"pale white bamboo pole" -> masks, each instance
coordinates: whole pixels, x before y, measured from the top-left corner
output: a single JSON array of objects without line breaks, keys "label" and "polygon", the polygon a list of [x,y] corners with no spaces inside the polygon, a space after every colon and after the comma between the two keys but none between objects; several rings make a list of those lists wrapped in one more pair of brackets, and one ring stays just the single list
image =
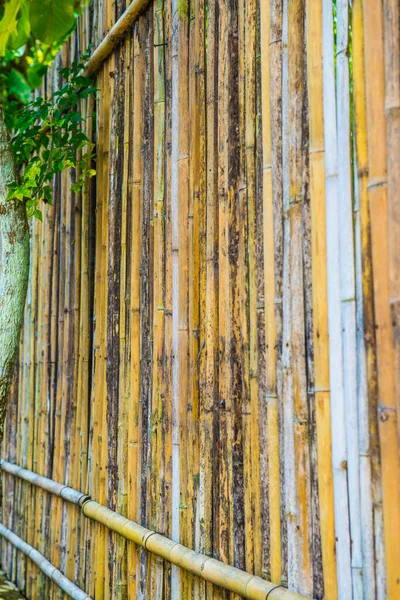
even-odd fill
[{"label": "pale white bamboo pole", "polygon": [[[290,518],[285,521],[295,521],[290,516],[296,514],[296,484],[293,415],[294,410],[293,401],[291,362],[291,330],[290,291],[290,223],[289,216],[290,194],[289,143],[289,124],[288,120],[289,106],[289,98],[288,79],[289,75],[288,46],[288,0],[284,0],[282,16],[282,164],[285,166],[282,171],[283,203],[284,222],[283,227],[283,278],[282,317],[282,371],[283,428],[284,436],[282,442],[284,466],[284,481],[281,481],[281,492],[284,514]],[[289,522],[287,528],[287,564],[282,560],[282,581],[291,585],[299,579],[296,566],[296,536]],[[284,538],[282,544],[286,543]]]},{"label": "pale white bamboo pole", "polygon": [[353,595],[354,600],[363,600],[360,501],[358,438],[357,375],[355,281],[352,186],[350,132],[350,97],[349,74],[349,0],[337,0],[337,57],[336,62],[337,86],[338,175],[339,197],[339,230],[341,289],[342,335],[347,453],[347,474],[349,501]]},{"label": "pale white bamboo pole", "polygon": [[359,196],[359,189],[357,173],[355,168],[354,179],[355,209],[356,291],[357,348],[357,391],[359,434],[358,443],[360,478],[360,512],[362,557],[363,567],[362,572],[364,593],[363,600],[375,600],[376,595],[375,574],[375,565],[372,488],[369,422],[368,389],[367,382],[367,364],[364,334],[364,326],[362,276],[361,230]]},{"label": "pale white bamboo pole", "polygon": [[338,595],[341,600],[352,600],[350,540],[347,478],[346,466],[347,458],[345,427],[344,383],[342,341],[341,337],[342,323],[340,285],[339,240],[339,219],[336,110],[335,76],[334,71],[333,14],[331,0],[323,0],[323,25],[324,127],[326,186],[326,224],[327,246],[328,304],[328,312],[331,401],[332,445],[332,458],[334,483],[336,544],[338,585]]},{"label": "pale white bamboo pole", "polygon": [[[179,542],[180,538],[180,422],[179,365],[179,227],[179,200],[178,171],[179,149],[179,99],[178,95],[179,81],[179,61],[178,57],[179,45],[179,33],[178,0],[172,0],[172,52],[171,56],[172,68],[171,149],[171,205],[172,235],[172,479],[171,536],[173,541]],[[175,565],[171,567],[171,596],[179,600],[181,596],[180,571]]]},{"label": "pale white bamboo pole", "polygon": [[14,533],[0,523],[0,536],[4,537],[9,542],[38,566],[41,571],[48,577],[73,600],[91,600],[91,597],[78,587],[64,575],[41,554],[37,550],[27,543]]}]

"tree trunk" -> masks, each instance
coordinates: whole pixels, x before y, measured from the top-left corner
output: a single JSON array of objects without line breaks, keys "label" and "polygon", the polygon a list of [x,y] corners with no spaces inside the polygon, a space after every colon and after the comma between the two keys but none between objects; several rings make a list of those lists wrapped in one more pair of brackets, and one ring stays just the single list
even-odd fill
[{"label": "tree trunk", "polygon": [[8,184],[15,180],[15,166],[10,144],[9,136],[4,122],[2,106],[0,104],[0,453],[3,436],[4,422],[7,410],[8,396],[11,385],[23,319],[29,272],[29,230],[25,202],[16,200],[6,201]]}]

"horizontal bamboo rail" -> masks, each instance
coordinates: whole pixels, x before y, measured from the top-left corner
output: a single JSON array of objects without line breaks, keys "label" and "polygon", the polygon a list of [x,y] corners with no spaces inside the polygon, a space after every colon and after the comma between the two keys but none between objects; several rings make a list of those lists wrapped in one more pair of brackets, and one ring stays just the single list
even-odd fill
[{"label": "horizontal bamboo rail", "polygon": [[127,8],[95,50],[85,66],[84,74],[87,78],[97,72],[102,63],[111,53],[123,38],[129,27],[133,25],[134,22],[149,2],[149,0],[134,0]]},{"label": "horizontal bamboo rail", "polygon": [[[113,511],[93,500],[87,495],[42,476],[22,467],[3,460],[0,464],[1,469],[9,474],[22,479],[50,493],[60,497],[80,507],[86,517],[100,523],[110,530],[139,545],[150,552],[167,560],[173,564],[213,584],[238,594],[250,600],[304,600],[305,597],[253,575],[194,551],[130,520]],[[15,539],[19,541],[32,551],[36,552],[35,550],[2,525],[0,525],[0,533],[14,545]],[[86,596],[79,596],[79,600],[90,597]],[[45,572],[37,561],[31,559]],[[34,557],[39,556],[46,560],[37,552]]]},{"label": "horizontal bamboo rail", "polygon": [[9,542],[17,549],[27,556],[32,561],[38,566],[41,571],[53,581],[56,585],[70,596],[74,600],[92,600],[91,597],[79,588],[53,565],[39,552],[2,524],[0,522],[0,536],[4,537]]}]

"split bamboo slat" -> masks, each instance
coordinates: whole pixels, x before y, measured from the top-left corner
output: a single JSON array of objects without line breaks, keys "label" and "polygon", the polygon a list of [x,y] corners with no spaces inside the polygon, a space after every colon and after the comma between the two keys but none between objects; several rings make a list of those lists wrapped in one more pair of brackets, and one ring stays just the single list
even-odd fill
[{"label": "split bamboo slat", "polygon": [[0,566],[28,598],[65,598],[68,591],[44,574],[55,567],[86,596],[98,600],[222,600],[302,597],[332,600],[397,600],[400,594],[400,475],[399,210],[400,162],[399,3],[394,0],[92,0],[84,10],[76,31],[58,54],[44,81],[43,93],[49,94],[60,86],[58,69],[92,46],[84,73],[95,78],[97,97],[80,101],[85,131],[96,147],[95,175],[78,195],[71,192],[74,175],[66,171],[55,179],[53,203],[43,207],[43,222],[32,222],[30,277],[16,377],[12,388],[3,452],[6,464],[0,546]]}]

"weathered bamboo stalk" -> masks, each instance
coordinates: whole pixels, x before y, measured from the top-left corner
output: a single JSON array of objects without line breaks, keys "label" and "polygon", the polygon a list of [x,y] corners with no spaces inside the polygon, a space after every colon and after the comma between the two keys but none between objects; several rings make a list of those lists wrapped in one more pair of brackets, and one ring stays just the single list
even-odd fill
[{"label": "weathered bamboo stalk", "polygon": [[383,497],[387,595],[391,598],[396,596],[398,588],[400,561],[400,548],[397,543],[396,528],[394,524],[400,523],[400,463],[398,442],[397,409],[395,378],[395,356],[392,329],[392,316],[390,308],[390,276],[388,238],[389,224],[387,177],[387,164],[388,150],[386,141],[385,92],[383,33],[383,4],[364,0],[363,5],[364,31],[364,59],[369,68],[365,70],[366,92],[368,156],[368,192],[371,222],[371,237],[377,353],[379,434],[382,465],[382,489]]},{"label": "weathered bamboo stalk", "polygon": [[377,413],[377,386],[375,333],[371,252],[370,214],[368,200],[368,159],[363,29],[362,0],[354,0],[352,11],[352,32],[354,104],[355,151],[355,194],[357,206],[356,221],[357,277],[358,351],[359,357],[358,374],[359,380],[358,389],[359,441],[361,504],[361,534],[362,542],[364,595],[368,598],[382,598],[384,594],[384,572],[385,568],[384,547],[382,532],[382,500]]},{"label": "weathered bamboo stalk", "polygon": [[[213,516],[216,497],[212,467],[216,454],[214,444],[217,416],[218,378],[219,297],[218,279],[218,250],[219,230],[218,226],[217,141],[217,112],[218,90],[215,77],[218,61],[218,29],[217,4],[216,0],[210,0],[208,10],[208,26],[205,30],[205,37],[204,41],[206,52],[205,66],[206,70],[206,129],[207,133],[206,148],[206,293],[205,320],[205,345],[204,350],[206,357],[204,395],[200,408],[200,478],[199,501],[199,517],[201,525],[201,535],[200,550],[206,554],[212,554],[214,537]],[[203,593],[213,595],[211,585],[207,585]]]},{"label": "weathered bamboo stalk", "polygon": [[[270,554],[269,559],[271,580],[276,583],[280,583],[281,569],[281,551],[280,546],[281,534],[280,495],[278,406],[277,383],[277,363],[275,308],[275,250],[274,217],[272,172],[271,107],[271,63],[270,48],[271,41],[270,30],[270,23],[271,15],[269,2],[262,2],[260,6],[261,18],[261,65],[262,97],[263,179],[264,279],[265,285],[264,300],[265,304],[266,344],[266,384],[267,424],[268,432],[267,439],[269,507],[269,522]],[[275,45],[278,40],[272,40]]]},{"label": "weathered bamboo stalk", "polygon": [[349,0],[340,0],[337,4],[337,33],[336,56],[337,96],[337,138],[338,150],[339,244],[342,329],[342,338],[344,381],[344,399],[346,410],[346,418],[345,423],[346,431],[348,487],[350,527],[351,535],[351,559],[353,598],[358,599],[363,598],[361,536],[360,509],[360,494],[358,440],[356,336],[354,238],[352,183],[352,164],[350,140],[350,89],[349,66]]},{"label": "weathered bamboo stalk", "polygon": [[[177,0],[172,0],[172,36],[171,40],[172,48],[171,60],[172,64],[172,77],[171,81],[172,93],[171,103],[172,123],[171,150],[171,208],[172,230],[172,506],[171,510],[172,530],[172,539],[178,543],[181,533],[181,508],[181,440],[180,431],[182,414],[180,410],[181,394],[181,377],[179,356],[181,351],[179,330],[181,317],[180,290],[181,281],[180,274],[181,269],[179,252],[180,238],[180,230],[179,221],[185,217],[179,214],[179,140],[179,91],[180,69],[179,50],[180,46],[179,25],[179,4]],[[181,577],[178,569],[172,567],[171,576],[171,595],[181,599]]]},{"label": "weathered bamboo stalk", "polygon": [[[331,402],[328,353],[329,353],[327,271],[326,223],[325,162],[323,96],[323,4],[310,1],[307,4],[307,57],[309,117],[309,150],[311,221],[313,285],[313,315],[314,325],[313,330],[315,373],[315,390],[317,437],[318,480],[324,587],[326,599],[338,599],[335,546],[333,479],[332,470]],[[329,30],[324,32],[329,36]]]},{"label": "weathered bamboo stalk", "polygon": [[284,238],[283,337],[283,370],[284,430],[285,434],[284,453],[285,477],[284,481],[285,511],[289,515],[287,526],[288,585],[312,595],[312,566],[310,558],[310,463],[308,439],[309,418],[307,390],[305,345],[305,301],[303,253],[304,249],[302,227],[304,204],[304,190],[308,176],[303,140],[304,101],[303,60],[304,7],[302,0],[284,3],[284,37],[283,44],[287,43],[287,61],[283,78],[284,85],[283,106],[283,134],[285,142],[282,164],[288,164],[283,182]]},{"label": "weathered bamboo stalk", "polygon": [[341,333],[342,327],[341,301],[340,296],[339,223],[338,185],[335,74],[334,65],[333,12],[331,0],[325,0],[323,6],[323,76],[325,169],[327,258],[328,315],[331,405],[332,441],[332,458],[334,494],[338,598],[352,598],[350,554],[350,541],[346,463],[347,455],[345,432],[345,418],[343,356]]},{"label": "weathered bamboo stalk", "polygon": [[[397,403],[397,415],[400,413],[400,288],[399,280],[400,266],[400,204],[398,200],[398,195],[400,183],[400,170],[399,166],[400,154],[400,19],[399,3],[394,0],[383,0],[383,21],[385,72],[385,105],[387,157],[387,178],[388,210],[389,216],[388,225],[389,281],[390,304],[392,320],[394,351],[395,384]],[[400,419],[398,418],[397,424],[400,445]]]}]

